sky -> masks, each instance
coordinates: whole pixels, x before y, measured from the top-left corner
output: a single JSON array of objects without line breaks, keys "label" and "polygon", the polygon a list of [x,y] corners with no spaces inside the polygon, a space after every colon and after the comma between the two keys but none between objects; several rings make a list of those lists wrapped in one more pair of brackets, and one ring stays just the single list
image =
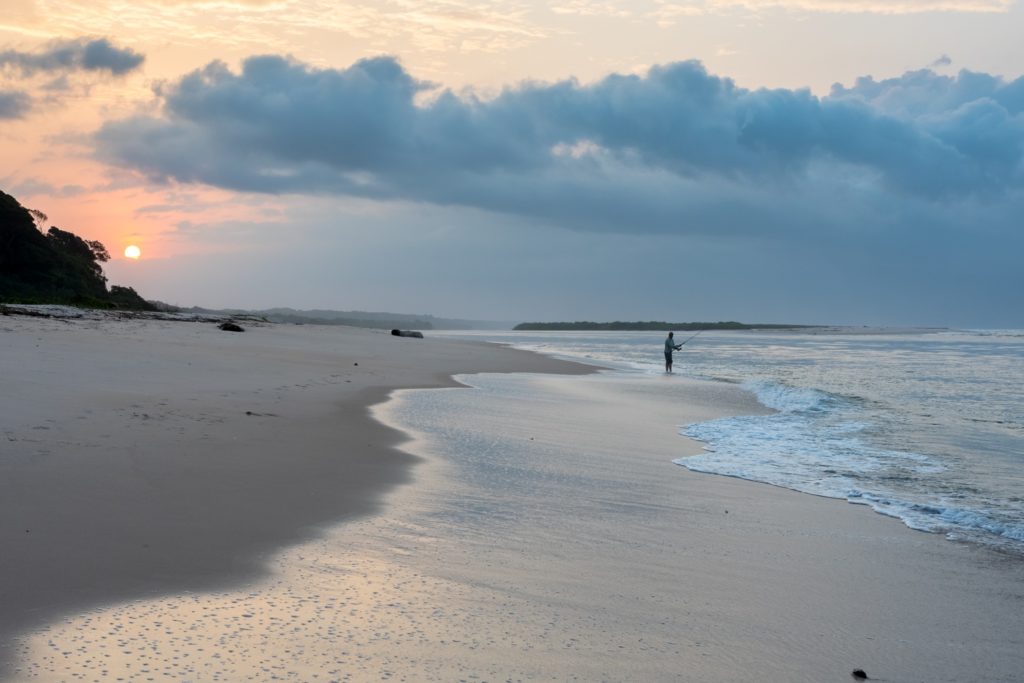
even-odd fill
[{"label": "sky", "polygon": [[[0,19],[0,189],[50,217],[48,223],[104,243],[114,257],[104,267],[111,283],[133,286],[145,297],[185,306],[374,310],[496,320],[730,320],[819,324],[1024,328],[1024,0],[488,0],[5,0]],[[129,244],[143,250],[137,261],[121,256]]]}]

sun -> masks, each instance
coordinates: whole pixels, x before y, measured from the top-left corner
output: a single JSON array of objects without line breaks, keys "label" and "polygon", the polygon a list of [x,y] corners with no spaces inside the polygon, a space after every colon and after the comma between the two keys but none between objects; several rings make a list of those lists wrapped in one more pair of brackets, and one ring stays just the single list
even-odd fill
[{"label": "sun", "polygon": [[140,258],[141,254],[141,250],[138,246],[134,245],[130,245],[125,248],[124,252],[124,256],[130,259],[136,259]]}]

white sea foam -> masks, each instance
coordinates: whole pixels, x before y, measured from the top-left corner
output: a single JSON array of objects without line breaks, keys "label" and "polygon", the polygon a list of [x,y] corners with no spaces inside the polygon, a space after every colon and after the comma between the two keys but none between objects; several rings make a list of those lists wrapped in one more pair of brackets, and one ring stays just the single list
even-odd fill
[{"label": "white sea foam", "polygon": [[989,534],[999,539],[1017,542],[1024,542],[1024,525],[1000,521],[991,515],[980,511],[960,508],[953,505],[937,505],[914,503],[862,492],[846,497],[850,502],[867,504],[876,512],[900,519],[910,528],[923,531],[944,533],[953,538],[967,540],[986,540],[978,534]]},{"label": "white sea foam", "polygon": [[[1004,520],[983,511],[945,502],[925,503],[902,496],[929,498],[927,491],[913,489],[923,475],[936,475],[947,468],[934,458],[916,452],[877,448],[862,436],[869,431],[869,423],[850,419],[858,413],[857,401],[815,389],[794,387],[766,379],[743,383],[766,406],[779,412],[763,416],[741,416],[688,425],[681,433],[707,444],[705,454],[673,461],[693,471],[736,477],[871,506],[877,512],[900,519],[912,529],[949,534],[953,538],[996,541],[1024,541],[1024,524]],[[890,484],[911,484],[910,491],[903,490]]]}]

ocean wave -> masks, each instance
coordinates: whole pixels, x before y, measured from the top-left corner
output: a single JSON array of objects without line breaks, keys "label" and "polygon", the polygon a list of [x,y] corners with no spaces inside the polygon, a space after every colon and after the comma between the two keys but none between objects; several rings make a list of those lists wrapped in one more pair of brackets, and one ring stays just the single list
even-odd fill
[{"label": "ocean wave", "polygon": [[793,387],[773,380],[750,380],[742,383],[743,387],[755,394],[759,402],[767,407],[782,413],[795,413],[818,412],[831,410],[841,403],[841,397],[822,390],[811,388]]},{"label": "ocean wave", "polygon": [[900,519],[910,528],[997,545],[1011,544],[1017,552],[1024,541],[1024,524],[1000,519],[998,514],[942,500],[929,491],[928,477],[945,470],[945,464],[921,453],[880,448],[869,439],[873,426],[856,401],[813,388],[792,387],[780,382],[760,380],[744,383],[763,404],[779,412],[769,415],[732,417],[684,426],[680,433],[705,444],[705,453],[673,461],[691,471],[734,477],[870,506],[876,512]]},{"label": "ocean wave", "polygon": [[936,533],[943,533],[952,537],[967,537],[976,540],[987,540],[979,537],[979,533],[994,536],[995,540],[1002,539],[1018,542],[1024,542],[1024,525],[999,519],[991,513],[947,504],[910,502],[890,497],[863,492],[855,492],[846,498],[852,503],[860,503],[868,505],[876,512],[899,519],[909,527],[917,530]]},{"label": "ocean wave", "polygon": [[854,485],[854,479],[840,476],[826,477],[817,481],[799,481],[762,468],[735,466],[724,467],[701,459],[702,455],[675,459],[675,463],[695,472],[725,476],[763,483],[800,492],[866,505],[878,513],[901,520],[909,528],[924,532],[944,534],[951,539],[970,540],[1020,553],[1024,551],[1020,544],[1024,543],[1024,525],[1010,521],[1001,520],[987,512],[957,506],[912,502],[893,496],[861,490]]},{"label": "ocean wave", "polygon": [[993,338],[1016,338],[1014,339],[1024,338],[1024,330],[1012,329],[965,329],[945,332],[946,335],[960,335]]}]

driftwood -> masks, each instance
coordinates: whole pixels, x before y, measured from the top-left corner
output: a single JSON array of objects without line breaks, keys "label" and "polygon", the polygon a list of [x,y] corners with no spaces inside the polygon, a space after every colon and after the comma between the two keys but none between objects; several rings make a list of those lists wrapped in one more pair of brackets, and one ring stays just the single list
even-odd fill
[{"label": "driftwood", "polygon": [[403,330],[395,329],[391,329],[391,335],[396,336],[402,337],[423,338],[423,334],[418,331]]}]

